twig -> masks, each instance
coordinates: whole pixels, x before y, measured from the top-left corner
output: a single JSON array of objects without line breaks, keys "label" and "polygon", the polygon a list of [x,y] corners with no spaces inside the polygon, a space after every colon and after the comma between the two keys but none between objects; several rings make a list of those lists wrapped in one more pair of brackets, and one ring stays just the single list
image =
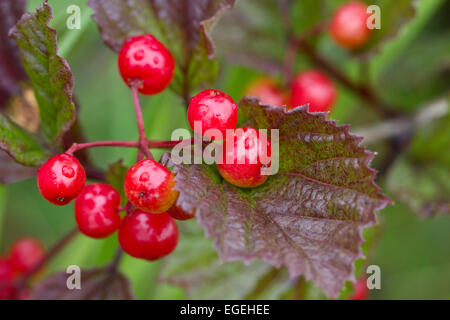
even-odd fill
[{"label": "twig", "polygon": [[135,148],[139,147],[139,142],[133,141],[97,141],[95,142],[83,143],[77,144],[79,143],[74,143],[66,152],[66,153],[71,154],[78,151],[89,148],[100,147],[112,147],[110,146],[119,147],[130,147]]},{"label": "twig", "polygon": [[[138,88],[139,88],[139,81],[133,81],[131,84],[131,88],[133,100],[134,108],[136,116],[138,128],[139,140],[138,139],[140,153],[143,153],[148,159],[153,159],[153,156],[150,151],[147,147],[147,142],[148,140],[145,133],[145,130],[141,105],[140,104]],[[137,156],[140,158],[140,155]]]}]

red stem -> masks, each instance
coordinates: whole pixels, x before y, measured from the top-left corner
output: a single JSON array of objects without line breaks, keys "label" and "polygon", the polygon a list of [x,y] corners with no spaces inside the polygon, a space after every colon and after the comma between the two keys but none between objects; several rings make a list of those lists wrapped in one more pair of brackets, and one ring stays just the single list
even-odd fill
[{"label": "red stem", "polygon": [[135,141],[95,141],[97,142],[81,143],[80,144],[74,143],[65,153],[72,154],[83,149],[91,148],[96,147],[106,147],[110,146],[121,147],[128,147],[135,148],[139,147],[139,143]]},{"label": "red stem", "polygon": [[143,153],[148,159],[154,159],[150,151],[147,146],[148,140],[146,136],[141,105],[140,104],[138,88],[139,86],[139,81],[133,81],[131,84],[131,88],[135,112],[137,121],[139,137],[138,144],[139,142],[139,146],[138,161],[141,158]]}]

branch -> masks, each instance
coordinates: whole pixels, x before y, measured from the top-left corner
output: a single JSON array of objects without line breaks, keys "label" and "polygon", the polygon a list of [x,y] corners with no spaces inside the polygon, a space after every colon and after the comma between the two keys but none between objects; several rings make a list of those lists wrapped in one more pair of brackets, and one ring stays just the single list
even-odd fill
[{"label": "branch", "polygon": [[128,147],[135,148],[139,147],[139,142],[131,141],[98,141],[94,142],[84,143],[77,144],[79,143],[74,143],[66,152],[66,153],[71,154],[78,151],[89,148],[100,147]]}]

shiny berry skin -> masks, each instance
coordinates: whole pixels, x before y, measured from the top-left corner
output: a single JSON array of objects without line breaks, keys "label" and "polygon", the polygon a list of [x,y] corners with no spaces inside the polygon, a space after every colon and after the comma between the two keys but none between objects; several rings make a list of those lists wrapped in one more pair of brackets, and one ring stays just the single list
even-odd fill
[{"label": "shiny berry skin", "polygon": [[261,104],[276,106],[281,106],[286,104],[285,96],[283,93],[271,79],[267,78],[262,78],[250,84],[246,92],[246,96],[250,96],[259,98]]},{"label": "shiny berry skin", "polygon": [[13,272],[11,268],[11,266],[7,259],[1,258],[0,256],[0,300],[5,300],[9,299],[12,295],[14,290],[13,285]]},{"label": "shiny berry skin", "polygon": [[161,92],[169,85],[173,77],[175,65],[174,58],[168,49],[151,34],[147,34],[133,37],[131,37],[125,40],[118,57],[118,63],[120,74],[125,82],[129,87],[133,80],[141,80],[142,82],[139,88],[139,92],[148,95],[153,95]]},{"label": "shiny berry skin", "polygon": [[119,242],[124,251],[134,257],[152,261],[167,255],[174,250],[178,242],[178,229],[176,224],[172,218],[166,213],[157,214],[147,213],[136,209],[132,214],[125,217],[120,227],[118,234]]},{"label": "shiny berry skin", "polygon": [[353,1],[343,5],[337,9],[332,18],[330,25],[330,33],[335,42],[339,45],[349,49],[355,49],[361,47],[367,43],[371,34],[371,30],[367,26],[367,22],[369,15],[367,12],[367,5],[358,1]]},{"label": "shiny berry skin", "polygon": [[37,181],[38,187],[43,197],[55,205],[66,205],[80,193],[85,186],[86,178],[85,170],[76,158],[66,153],[63,153],[51,158],[39,168],[37,175]]},{"label": "shiny berry skin", "polygon": [[45,250],[41,243],[37,240],[32,238],[22,238],[15,243],[10,249],[9,258],[9,262],[11,266],[12,270],[14,274],[21,274],[25,273],[29,271],[39,263],[45,254]]},{"label": "shiny berry skin", "polygon": [[121,201],[119,193],[112,187],[106,184],[97,183],[86,186],[77,198],[75,202],[75,217],[79,230],[84,234],[93,238],[103,238],[108,236],[117,230],[120,226],[121,220],[118,210]]},{"label": "shiny berry skin", "polygon": [[[218,90],[212,89],[208,89],[199,93],[190,100],[187,117],[191,128],[199,134],[208,138],[214,138],[217,140],[222,140],[226,134],[226,129],[235,129],[238,119],[238,108],[236,104],[230,96]],[[204,132],[209,129],[216,129],[220,131],[223,137],[215,137],[210,133],[206,133]],[[202,128],[203,129],[195,128],[195,122],[201,122]]]},{"label": "shiny berry skin", "polygon": [[367,286],[367,279],[365,278],[362,279],[357,281],[354,287],[354,294],[346,300],[365,300],[368,298],[369,292]]},{"label": "shiny berry skin", "polygon": [[299,74],[294,80],[292,84],[290,102],[292,108],[309,104],[308,111],[311,112],[325,112],[330,110],[337,97],[337,92],[333,83],[326,75],[319,71],[315,70],[311,70]]},{"label": "shiny berry skin", "polygon": [[[269,139],[262,133],[251,127],[245,127],[242,134],[236,133],[233,138],[234,140],[234,148],[230,149],[225,147],[225,152],[220,155],[223,164],[217,164],[218,171],[223,178],[230,183],[236,186],[244,188],[249,188],[256,187],[262,184],[267,180],[268,176],[261,174],[261,170],[264,168],[263,157],[271,157],[271,144]],[[266,166],[270,166],[270,158],[269,161],[264,161]]]},{"label": "shiny berry skin", "polygon": [[125,190],[126,196],[130,202],[138,208],[144,211],[154,213],[161,213],[166,211],[173,205],[177,198],[179,193],[178,191],[174,190],[175,183],[174,176],[169,170],[159,163],[150,159],[144,159],[132,166],[128,171],[125,178]]},{"label": "shiny berry skin", "polygon": [[167,213],[173,218],[177,220],[187,220],[191,219],[195,217],[195,208],[194,210],[190,212],[186,212],[186,211],[182,209],[183,208],[176,203],[171,207],[171,208],[167,210]]}]

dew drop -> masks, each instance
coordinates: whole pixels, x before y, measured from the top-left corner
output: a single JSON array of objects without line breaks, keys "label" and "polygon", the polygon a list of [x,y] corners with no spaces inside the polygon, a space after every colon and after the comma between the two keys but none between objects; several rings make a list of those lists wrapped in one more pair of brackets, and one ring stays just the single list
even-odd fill
[{"label": "dew drop", "polygon": [[62,173],[65,177],[70,178],[74,177],[75,175],[75,170],[71,167],[66,165],[62,167]]},{"label": "dew drop", "polygon": [[143,182],[147,182],[149,180],[149,176],[148,172],[144,172],[140,175],[139,180],[139,181]]},{"label": "dew drop", "polygon": [[201,116],[203,116],[207,114],[209,110],[208,106],[204,105],[200,105],[198,109],[198,114]]},{"label": "dew drop", "polygon": [[253,148],[255,144],[254,140],[249,137],[246,137],[244,143],[245,149],[249,149]]},{"label": "dew drop", "polygon": [[138,61],[142,60],[144,58],[145,54],[144,50],[140,49],[141,50],[137,50],[134,54],[134,59]]}]

